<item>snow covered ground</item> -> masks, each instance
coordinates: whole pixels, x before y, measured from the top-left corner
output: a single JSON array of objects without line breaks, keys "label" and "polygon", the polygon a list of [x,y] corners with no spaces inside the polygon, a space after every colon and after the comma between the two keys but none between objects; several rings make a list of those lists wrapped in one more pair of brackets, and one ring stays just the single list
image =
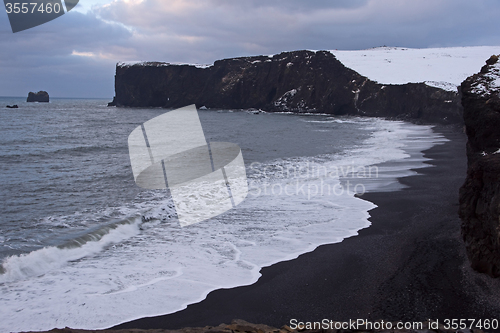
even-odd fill
[{"label": "snow covered ground", "polygon": [[334,55],[346,66],[369,78],[382,84],[402,84],[410,82],[425,82],[429,85],[455,91],[462,81],[472,74],[477,73],[491,55],[500,53],[500,46],[479,46],[473,47],[431,48],[417,49],[394,47],[382,47],[364,50],[347,51],[331,50]]}]

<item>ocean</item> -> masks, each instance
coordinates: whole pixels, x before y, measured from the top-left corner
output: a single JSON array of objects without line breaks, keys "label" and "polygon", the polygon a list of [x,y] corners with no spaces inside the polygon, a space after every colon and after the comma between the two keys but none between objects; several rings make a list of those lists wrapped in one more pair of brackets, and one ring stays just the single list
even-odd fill
[{"label": "ocean", "polygon": [[[169,190],[143,190],[134,183],[127,143],[128,135],[139,125],[170,110],[155,108],[143,109],[106,107],[108,100],[88,99],[52,99],[50,103],[26,103],[25,99],[2,97],[0,101],[0,309],[0,331],[43,330],[65,326],[87,329],[105,328],[137,318],[172,313],[202,300],[213,290],[252,284],[258,280],[261,268],[282,261],[292,259],[323,244],[339,242],[370,226],[369,212],[376,205],[363,199],[363,193],[374,191],[395,191],[403,188],[396,178],[416,174],[419,168],[429,167],[421,151],[447,140],[430,126],[416,125],[405,122],[363,117],[336,117],[318,114],[254,113],[248,110],[199,110],[198,114],[207,140],[236,143],[241,149],[246,168],[249,191],[247,198],[235,208],[208,220],[184,227],[180,227]],[[19,109],[3,108],[9,104],[19,104]]]}]

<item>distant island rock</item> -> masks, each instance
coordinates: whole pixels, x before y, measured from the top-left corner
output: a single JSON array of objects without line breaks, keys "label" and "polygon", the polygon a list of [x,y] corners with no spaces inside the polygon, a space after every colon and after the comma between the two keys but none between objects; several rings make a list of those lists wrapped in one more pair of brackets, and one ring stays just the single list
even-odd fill
[{"label": "distant island rock", "polygon": [[29,92],[27,99],[27,102],[49,102],[49,94],[45,91],[40,91],[36,93],[32,92]]},{"label": "distant island rock", "polygon": [[460,190],[460,206],[459,211],[462,222],[462,235],[465,243],[468,256],[474,269],[494,277],[500,277],[500,69],[499,56],[492,56],[486,62],[479,73],[467,78],[461,85],[465,127],[468,138],[467,147],[468,167],[466,180]]},{"label": "distant island rock", "polygon": [[115,99],[110,105],[133,107],[155,107],[176,108],[195,103],[199,107],[230,109],[259,109],[269,112],[323,113],[337,115],[375,116],[411,120],[430,123],[463,123],[459,93],[429,86],[423,83],[411,83],[399,85],[381,85],[344,66],[332,53],[325,51],[294,51],[285,52],[272,56],[257,56],[227,59],[216,61],[212,66],[176,65],[159,62],[148,62],[130,65],[118,63],[116,67],[115,84]]}]

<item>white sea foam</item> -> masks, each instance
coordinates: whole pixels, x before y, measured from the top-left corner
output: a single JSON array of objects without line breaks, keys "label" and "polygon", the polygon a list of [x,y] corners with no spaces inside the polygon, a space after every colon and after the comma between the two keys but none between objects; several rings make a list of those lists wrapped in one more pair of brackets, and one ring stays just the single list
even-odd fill
[{"label": "white sea foam", "polygon": [[139,217],[136,223],[119,225],[101,237],[95,236],[96,240],[92,240],[78,246],[62,248],[56,247],[47,247],[25,254],[6,258],[2,263],[5,273],[0,275],[0,283],[20,280],[42,275],[69,263],[99,253],[109,246],[123,241],[138,234],[139,230],[138,226],[140,219]]},{"label": "white sea foam", "polygon": [[[0,285],[0,331],[25,330],[42,330],[66,326],[91,329],[108,327],[132,319],[175,312],[203,299],[212,290],[251,284],[259,279],[261,267],[294,258],[323,244],[339,242],[348,237],[357,235],[358,231],[369,226],[369,211],[375,207],[373,203],[354,197],[354,193],[349,191],[319,192],[320,186],[341,189],[340,185],[348,179],[367,185],[367,190],[379,190],[397,183],[395,177],[413,174],[409,169],[426,166],[420,151],[444,140],[441,136],[432,132],[431,127],[376,119],[359,118],[373,133],[364,144],[337,155],[320,156],[309,158],[301,157],[271,161],[248,168],[248,179],[251,190],[247,199],[236,208],[208,221],[181,228],[176,220],[171,200],[165,197],[165,191],[148,191],[141,194],[149,198],[137,208],[123,207],[125,213],[148,210],[139,229],[138,223],[120,226],[96,242],[88,242],[80,248],[70,249],[48,248],[22,256],[8,258],[3,265],[7,270]],[[377,177],[358,177],[357,173],[350,171],[389,161],[393,162],[378,168]],[[344,170],[339,173],[324,174],[311,172],[312,165],[322,170]],[[283,173],[284,169],[298,172]],[[287,187],[288,191],[278,191]]]}]

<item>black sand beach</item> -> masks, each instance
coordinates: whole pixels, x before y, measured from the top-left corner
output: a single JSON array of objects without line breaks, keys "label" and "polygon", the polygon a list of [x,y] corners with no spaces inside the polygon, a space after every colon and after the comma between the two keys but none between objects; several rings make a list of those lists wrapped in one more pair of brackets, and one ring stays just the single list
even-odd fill
[{"label": "black sand beach", "polygon": [[185,327],[215,326],[239,318],[255,323],[261,323],[277,327],[290,323],[292,318],[302,321],[319,321],[325,318],[338,321],[359,319],[399,321],[425,321],[429,319],[473,319],[500,318],[500,282],[470,270],[460,234],[460,220],[457,213],[458,205],[458,191],[466,176],[465,136],[459,128],[437,127],[450,141],[432,148],[424,153],[433,167],[418,170],[419,175],[402,178],[400,181],[409,187],[400,191],[385,193],[366,193],[363,198],[375,203],[378,207],[370,212],[372,226],[359,232],[359,236],[349,238],[340,243],[321,246],[311,253],[304,254],[294,260],[279,263],[263,269],[261,278],[253,285],[211,292],[205,300],[173,314],[141,319],[119,325],[113,328],[162,328],[175,329]]}]

